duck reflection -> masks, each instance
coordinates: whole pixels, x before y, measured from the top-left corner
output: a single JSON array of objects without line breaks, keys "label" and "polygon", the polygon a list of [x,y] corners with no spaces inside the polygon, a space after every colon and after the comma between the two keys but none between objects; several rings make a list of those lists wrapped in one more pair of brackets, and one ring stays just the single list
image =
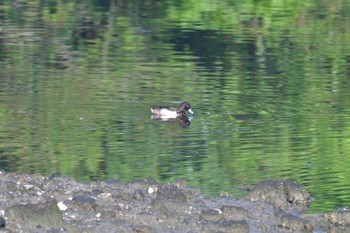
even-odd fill
[{"label": "duck reflection", "polygon": [[176,122],[176,121],[182,126],[180,127],[186,128],[190,127],[191,123],[192,117],[182,116],[175,118],[164,118],[158,115],[152,115],[151,118],[152,120],[157,121],[161,121]]}]

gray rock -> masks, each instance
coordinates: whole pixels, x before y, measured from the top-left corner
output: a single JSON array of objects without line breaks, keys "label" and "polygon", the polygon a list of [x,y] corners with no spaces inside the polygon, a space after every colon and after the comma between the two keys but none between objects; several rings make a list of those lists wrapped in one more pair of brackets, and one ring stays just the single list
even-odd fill
[{"label": "gray rock", "polygon": [[227,218],[238,221],[240,220],[244,220],[249,218],[249,214],[247,210],[241,207],[231,206],[226,205],[221,207],[221,210],[226,218]]},{"label": "gray rock", "polygon": [[81,208],[85,210],[96,210],[96,199],[93,198],[88,196],[74,196],[71,202],[74,205],[79,208]]},{"label": "gray rock", "polygon": [[6,225],[5,219],[1,216],[0,217],[0,228],[4,228]]},{"label": "gray rock", "polygon": [[139,200],[143,200],[145,199],[145,195],[142,190],[138,189],[133,193],[133,198]]},{"label": "gray rock", "polygon": [[91,191],[93,192],[91,194],[96,197],[97,196],[102,193],[104,193],[99,189],[95,189]]},{"label": "gray rock", "polygon": [[141,233],[157,233],[157,230],[150,226],[144,225],[135,225],[132,227],[132,231],[134,232]]},{"label": "gray rock", "polygon": [[153,201],[152,205],[154,209],[154,210],[159,211],[169,217],[170,217],[178,212],[184,212],[188,207],[187,199],[186,196],[183,191],[176,186],[172,185],[161,185],[158,190],[157,198]]},{"label": "gray rock", "polygon": [[222,232],[225,233],[249,233],[250,231],[250,229],[248,223],[245,221],[223,220],[224,221],[219,221],[217,222],[213,225],[209,225],[204,228],[203,227],[202,233]]},{"label": "gray rock", "polygon": [[181,205],[187,205],[187,200],[186,196],[183,191],[176,186],[174,185],[161,185],[158,190],[157,198],[155,199],[160,200],[175,203]]},{"label": "gray rock", "polygon": [[9,181],[4,181],[0,180],[0,192],[9,192],[24,191],[25,189],[24,187],[17,184],[15,183],[17,182]]},{"label": "gray rock", "polygon": [[218,221],[222,219],[223,217],[223,215],[219,213],[219,210],[213,209],[204,209],[206,210],[202,210],[200,216],[203,219],[210,221]]},{"label": "gray rock", "polygon": [[[303,209],[308,207],[310,195],[299,185],[290,181],[270,181],[262,182],[254,187],[246,196],[240,199],[233,199],[229,197],[211,197],[205,196],[197,189],[192,189],[182,182],[164,185],[149,185],[155,183],[144,180],[126,183],[118,182],[102,182],[80,183],[68,178],[49,178],[39,175],[27,175],[11,173],[0,173],[0,185],[3,189],[0,193],[0,208],[6,211],[6,225],[0,232],[53,233],[57,232],[88,233],[96,232],[103,233],[149,232],[194,233],[220,233],[253,232],[276,233],[307,232],[349,232],[350,220],[350,212],[347,208],[343,208],[339,211],[325,214],[302,214],[298,211],[299,205]],[[68,209],[64,211],[63,221],[55,199],[68,205]],[[20,203],[38,203],[38,200],[43,200],[41,204],[17,204]],[[146,192],[150,187],[154,188],[154,193]],[[32,185],[36,187],[26,189]],[[53,196],[55,200],[51,200]]]},{"label": "gray rock", "polygon": [[300,213],[302,213],[306,211],[311,202],[310,194],[304,190],[302,186],[291,181],[285,180],[276,180],[274,181],[263,181],[257,184],[248,194],[245,198],[251,201],[263,200],[268,202],[278,208],[285,210],[290,210],[292,209]]},{"label": "gray rock", "polygon": [[35,225],[51,226],[58,227],[63,225],[63,219],[60,211],[57,205],[56,200],[52,199],[45,202],[37,204],[33,204],[17,205],[10,207],[6,210],[6,217],[11,221],[21,222],[26,224]]},{"label": "gray rock", "polygon": [[337,224],[350,227],[350,211],[346,210],[344,211],[340,211],[331,213],[327,213],[323,215],[333,224]]},{"label": "gray rock", "polygon": [[276,214],[277,219],[278,223],[278,226],[280,226],[287,229],[292,230],[296,232],[313,232],[313,228],[310,223],[306,220],[301,218],[301,217],[296,216],[289,213],[286,213],[282,211],[278,211]]}]

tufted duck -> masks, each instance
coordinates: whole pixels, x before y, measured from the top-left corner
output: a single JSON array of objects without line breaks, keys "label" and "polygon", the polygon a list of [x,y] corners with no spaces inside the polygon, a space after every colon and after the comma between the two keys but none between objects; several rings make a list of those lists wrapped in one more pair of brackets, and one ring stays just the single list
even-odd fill
[{"label": "tufted duck", "polygon": [[167,107],[163,106],[161,107],[157,107],[151,108],[151,111],[154,116],[158,116],[160,118],[169,118],[186,117],[186,111],[191,112],[189,113],[194,114],[194,112],[192,111],[190,103],[186,102],[182,102],[179,107],[178,109],[177,109],[173,107]]}]

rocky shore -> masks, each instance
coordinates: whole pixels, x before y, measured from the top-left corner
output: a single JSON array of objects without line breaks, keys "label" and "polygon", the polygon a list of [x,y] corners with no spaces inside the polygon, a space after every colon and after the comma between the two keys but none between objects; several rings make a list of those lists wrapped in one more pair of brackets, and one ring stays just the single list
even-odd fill
[{"label": "rocky shore", "polygon": [[337,212],[320,214],[304,214],[310,204],[310,194],[299,185],[291,181],[282,180],[276,181],[264,181],[247,190],[247,194],[239,199],[232,199],[228,194],[220,197],[209,197],[201,194],[200,190],[188,187],[186,182],[182,180],[171,184],[160,184],[152,180],[142,180],[126,183],[115,181],[80,183],[71,178],[65,177],[48,177],[39,175],[19,174],[0,172],[0,232],[96,232],[100,233],[121,232],[163,233],[168,232],[174,233],[237,232],[265,232],[269,233],[302,232],[350,232],[350,212],[345,209]]}]

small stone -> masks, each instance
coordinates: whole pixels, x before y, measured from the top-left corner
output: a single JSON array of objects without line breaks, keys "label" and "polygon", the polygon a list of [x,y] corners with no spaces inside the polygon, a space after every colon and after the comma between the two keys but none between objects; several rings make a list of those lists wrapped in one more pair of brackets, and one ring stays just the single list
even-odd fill
[{"label": "small stone", "polygon": [[158,187],[154,187],[150,186],[148,189],[148,193],[151,194],[156,193],[158,191]]},{"label": "small stone", "polygon": [[27,190],[28,190],[34,187],[34,185],[26,184],[28,185],[23,185],[26,189]]},{"label": "small stone", "polygon": [[57,205],[60,210],[63,211],[67,210],[68,208],[62,201],[57,204]]},{"label": "small stone", "polygon": [[6,224],[5,220],[1,215],[0,217],[0,228],[4,228]]},{"label": "small stone", "polygon": [[98,196],[104,192],[98,189],[94,189],[93,191],[92,189],[92,195],[94,196]]},{"label": "small stone", "polygon": [[157,233],[157,232],[153,227],[145,225],[134,225],[133,228],[133,232],[151,233]]},{"label": "small stone", "polygon": [[99,198],[107,198],[112,196],[112,194],[110,193],[102,193],[97,196]]},{"label": "small stone", "polygon": [[142,200],[145,199],[145,195],[141,190],[137,189],[133,194],[133,198],[138,200]]}]

